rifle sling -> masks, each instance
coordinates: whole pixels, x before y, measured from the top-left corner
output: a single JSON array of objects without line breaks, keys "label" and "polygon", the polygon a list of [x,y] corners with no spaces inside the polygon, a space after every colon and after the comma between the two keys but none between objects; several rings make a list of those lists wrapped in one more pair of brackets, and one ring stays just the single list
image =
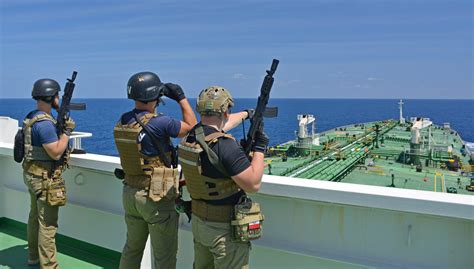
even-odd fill
[{"label": "rifle sling", "polygon": [[[149,135],[154,146],[158,149],[159,155],[162,160],[167,167],[175,166],[165,154],[165,152],[163,148],[157,139],[152,133],[147,126],[140,121],[140,120],[135,113],[134,116],[135,120],[139,123],[143,130]],[[172,156],[175,156],[174,152],[175,148],[171,147],[172,152]]]},{"label": "rifle sling", "polygon": [[219,158],[215,152],[211,149],[210,148],[206,142],[205,139],[204,131],[202,125],[199,125],[195,130],[195,137],[196,141],[200,144],[202,148],[206,153],[211,164],[223,174],[224,176],[229,177],[229,175],[222,163],[220,162]]}]

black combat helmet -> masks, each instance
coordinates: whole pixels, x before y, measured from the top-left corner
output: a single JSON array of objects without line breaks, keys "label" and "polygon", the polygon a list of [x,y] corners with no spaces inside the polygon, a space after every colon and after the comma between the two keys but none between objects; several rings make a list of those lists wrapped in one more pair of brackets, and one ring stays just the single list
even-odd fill
[{"label": "black combat helmet", "polygon": [[132,75],[128,82],[127,87],[127,92],[128,98],[138,101],[144,102],[148,102],[156,100],[162,95],[162,83],[159,77],[155,74],[151,72],[141,72],[136,74]]},{"label": "black combat helmet", "polygon": [[60,85],[55,80],[51,79],[39,79],[34,83],[32,91],[32,97],[36,99],[43,97],[52,97],[59,93],[60,89]]}]

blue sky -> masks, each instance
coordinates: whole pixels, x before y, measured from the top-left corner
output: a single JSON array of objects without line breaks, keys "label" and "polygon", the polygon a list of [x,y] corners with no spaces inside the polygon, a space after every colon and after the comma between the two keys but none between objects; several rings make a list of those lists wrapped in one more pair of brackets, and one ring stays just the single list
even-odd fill
[{"label": "blue sky", "polygon": [[274,57],[281,60],[276,76],[272,96],[282,98],[474,98],[473,79],[473,1],[382,1],[349,1],[327,0],[303,1],[117,1],[1,0],[1,51],[0,98],[28,97],[33,83],[37,78],[51,77],[63,84],[73,70],[79,71],[76,97],[101,98],[105,97],[122,98],[126,97],[126,82],[133,73],[146,70],[155,72],[166,82],[174,82],[182,85],[189,97],[196,97],[201,89],[214,84],[225,86],[237,97],[256,97],[265,71]]}]

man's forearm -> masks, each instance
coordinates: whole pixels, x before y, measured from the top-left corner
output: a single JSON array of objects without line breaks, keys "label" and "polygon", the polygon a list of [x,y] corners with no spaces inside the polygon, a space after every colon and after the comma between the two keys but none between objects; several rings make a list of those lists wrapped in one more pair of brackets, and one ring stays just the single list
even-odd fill
[{"label": "man's forearm", "polygon": [[58,142],[58,154],[61,155],[62,155],[68,146],[69,140],[69,136],[65,135],[67,134],[62,134]]},{"label": "man's forearm", "polygon": [[185,98],[180,101],[179,104],[181,108],[183,118],[183,122],[191,126],[193,126],[197,124],[197,120],[193,110],[189,103],[187,99]]},{"label": "man's forearm", "polygon": [[240,112],[234,113],[229,116],[229,119],[226,123],[223,128],[223,130],[227,132],[228,131],[236,127],[241,124],[242,120],[245,120],[248,116],[248,112],[244,111]]},{"label": "man's forearm", "polygon": [[260,182],[263,174],[264,168],[264,154],[260,152],[254,152],[252,158],[251,166],[253,167],[256,179]]}]

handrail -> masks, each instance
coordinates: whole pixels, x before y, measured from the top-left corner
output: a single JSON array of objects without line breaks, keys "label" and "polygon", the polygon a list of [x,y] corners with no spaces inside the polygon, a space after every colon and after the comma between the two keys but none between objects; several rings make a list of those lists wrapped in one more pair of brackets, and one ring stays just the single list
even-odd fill
[{"label": "handrail", "polygon": [[92,137],[92,133],[82,132],[73,132],[70,137],[70,140],[72,140],[72,148],[73,152],[80,152],[85,153],[85,152],[82,148],[82,138],[87,138]]}]

